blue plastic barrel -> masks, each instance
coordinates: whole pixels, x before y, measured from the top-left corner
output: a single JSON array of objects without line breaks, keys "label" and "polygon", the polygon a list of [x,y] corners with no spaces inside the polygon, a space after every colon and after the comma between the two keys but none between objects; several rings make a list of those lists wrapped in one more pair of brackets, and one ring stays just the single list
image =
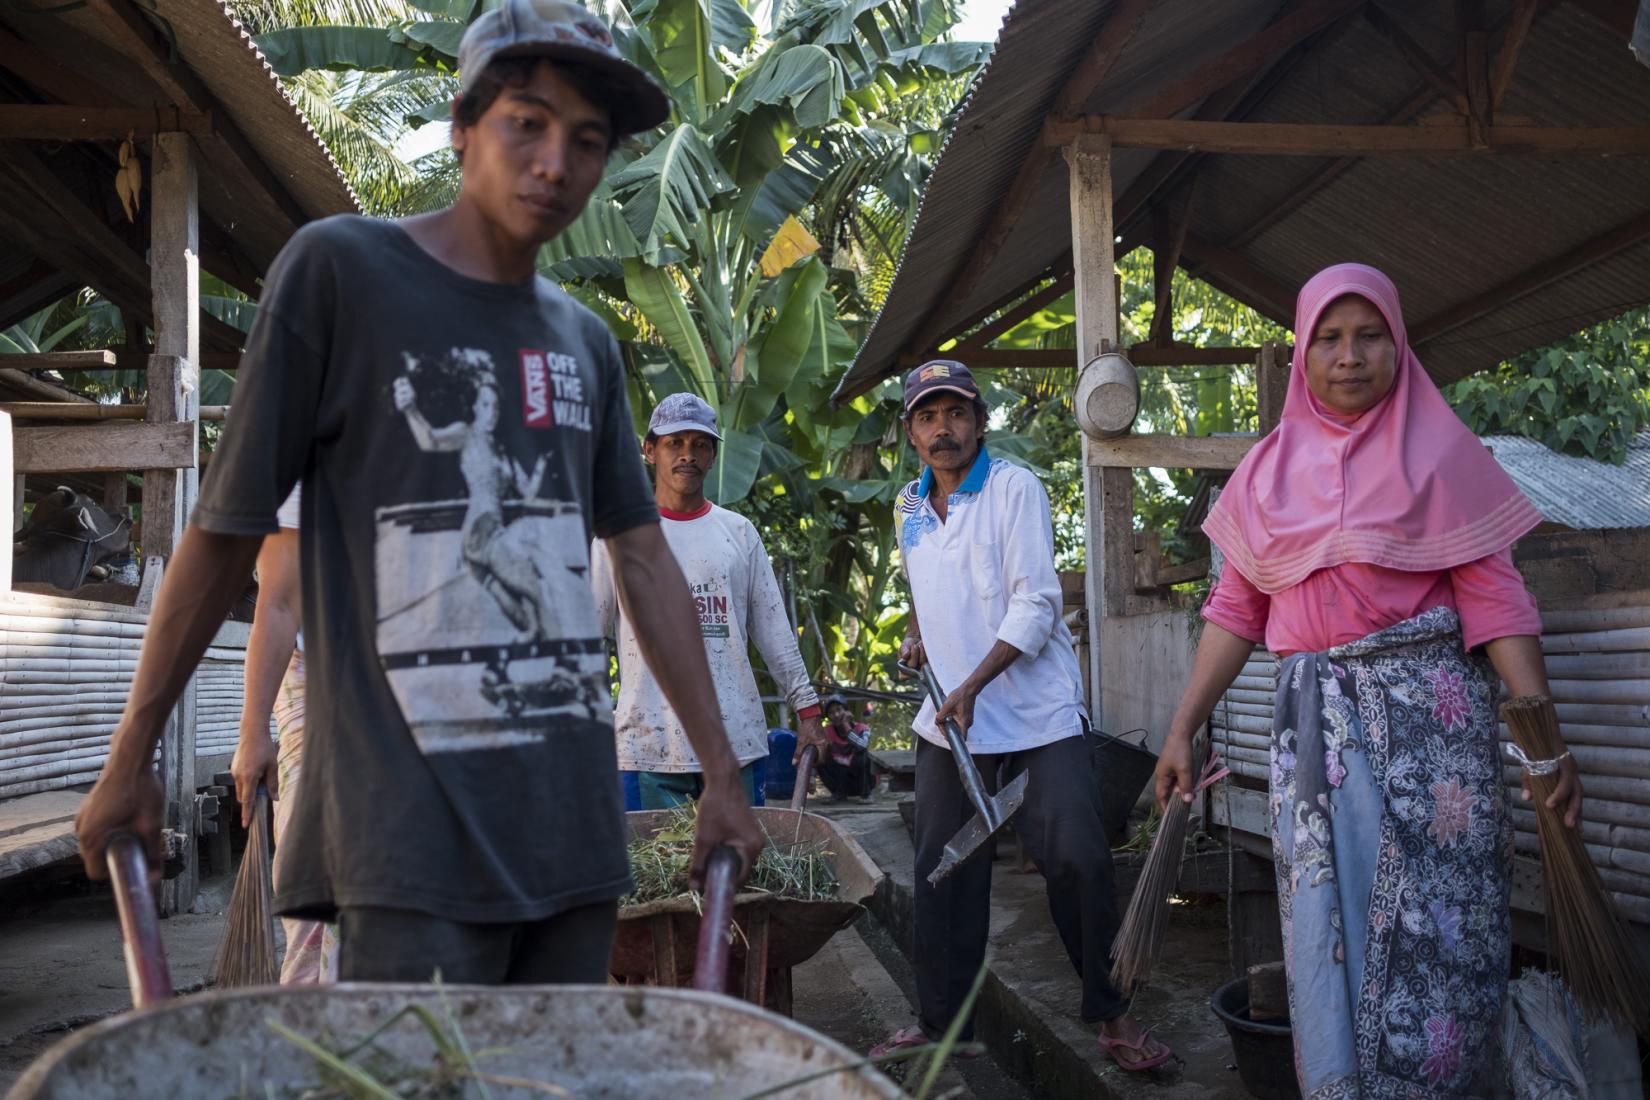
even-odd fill
[{"label": "blue plastic barrel", "polygon": [[795,784],[796,770],[793,760],[796,747],[796,733],[786,729],[777,728],[769,730],[768,737],[769,756],[767,762],[765,788],[767,798],[779,804],[788,804]]}]

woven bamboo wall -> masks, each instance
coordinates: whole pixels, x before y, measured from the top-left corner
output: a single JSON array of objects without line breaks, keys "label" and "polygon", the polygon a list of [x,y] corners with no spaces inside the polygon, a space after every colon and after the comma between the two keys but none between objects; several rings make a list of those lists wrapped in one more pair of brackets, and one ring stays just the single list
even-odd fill
[{"label": "woven bamboo wall", "polygon": [[[146,614],[127,607],[13,593],[0,595],[0,799],[93,782],[107,756],[109,740],[129,693],[146,624]],[[209,650],[197,674],[197,756],[204,758],[232,753],[238,734],[244,679],[244,649],[215,646]]]},{"label": "woven bamboo wall", "polygon": [[[1582,834],[1605,885],[1614,893],[1624,913],[1636,921],[1650,923],[1650,593],[1641,605],[1544,611],[1542,646],[1563,732],[1580,767],[1587,796]],[[1272,707],[1277,661],[1258,647],[1238,680],[1217,706],[1211,721],[1215,741],[1242,785],[1263,790],[1268,780]],[[1518,804],[1519,768],[1510,765],[1505,770],[1518,852],[1532,857],[1538,852],[1534,812]]]}]

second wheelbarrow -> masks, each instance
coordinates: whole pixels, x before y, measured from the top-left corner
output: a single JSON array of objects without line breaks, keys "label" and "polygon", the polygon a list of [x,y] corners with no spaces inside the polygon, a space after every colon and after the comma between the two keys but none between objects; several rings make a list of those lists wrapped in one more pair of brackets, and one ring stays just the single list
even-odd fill
[{"label": "second wheelbarrow", "polygon": [[[790,969],[812,958],[834,934],[854,923],[884,877],[864,849],[827,817],[779,807],[764,807],[754,810],[772,845],[801,844],[819,847],[838,881],[838,897],[830,900],[804,901],[745,889],[736,895],[734,910],[735,931],[727,993],[789,1016],[791,1009]],[[700,921],[696,899],[687,895],[622,908],[609,971],[622,983],[685,987],[691,981]],[[626,814],[633,836],[652,836],[669,825],[672,811],[643,811]]]}]

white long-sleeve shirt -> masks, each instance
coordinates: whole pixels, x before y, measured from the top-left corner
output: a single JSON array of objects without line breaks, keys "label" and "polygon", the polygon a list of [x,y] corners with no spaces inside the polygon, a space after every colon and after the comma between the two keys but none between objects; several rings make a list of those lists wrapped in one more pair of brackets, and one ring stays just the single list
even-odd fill
[{"label": "white long-sleeve shirt", "polygon": [[[700,639],[666,639],[665,649],[702,639],[728,736],[741,766],[767,755],[767,725],[748,653],[752,641],[795,711],[817,705],[768,555],[754,526],[741,515],[711,504],[706,512],[687,520],[664,514],[662,531],[686,578],[698,610]],[[620,613],[610,557],[599,539],[591,550],[592,576],[599,620],[605,634],[613,637],[617,626],[620,689],[615,721],[619,766],[622,770],[681,773],[701,770],[681,723],[645,664],[631,624]]]},{"label": "white long-sleeve shirt", "polygon": [[[976,699],[968,741],[973,753],[990,754],[1029,749],[1082,733],[1085,716],[1080,672],[1070,633],[1061,616],[1062,594],[1055,569],[1051,516],[1046,492],[1033,473],[1002,460],[992,460],[984,447],[961,487],[947,499],[947,517],[942,523],[928,498],[933,476],[929,470],[903,490],[896,504],[900,549],[914,601],[925,652],[943,689],[951,692],[971,674],[999,638],[1021,652],[1021,656],[985,687]],[[944,735],[933,722],[934,704],[925,701],[912,727],[920,737],[946,748]]]}]

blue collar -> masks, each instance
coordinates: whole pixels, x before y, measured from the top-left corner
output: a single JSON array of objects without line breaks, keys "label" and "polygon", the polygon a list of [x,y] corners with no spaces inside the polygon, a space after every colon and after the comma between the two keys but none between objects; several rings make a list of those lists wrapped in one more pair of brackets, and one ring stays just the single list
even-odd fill
[{"label": "blue collar", "polygon": [[[976,494],[983,490],[989,475],[991,460],[987,446],[982,442],[979,452],[967,476],[957,491],[963,493]],[[933,484],[933,473],[930,467],[925,466],[919,480],[917,490],[919,498],[925,499],[929,497]]]}]

